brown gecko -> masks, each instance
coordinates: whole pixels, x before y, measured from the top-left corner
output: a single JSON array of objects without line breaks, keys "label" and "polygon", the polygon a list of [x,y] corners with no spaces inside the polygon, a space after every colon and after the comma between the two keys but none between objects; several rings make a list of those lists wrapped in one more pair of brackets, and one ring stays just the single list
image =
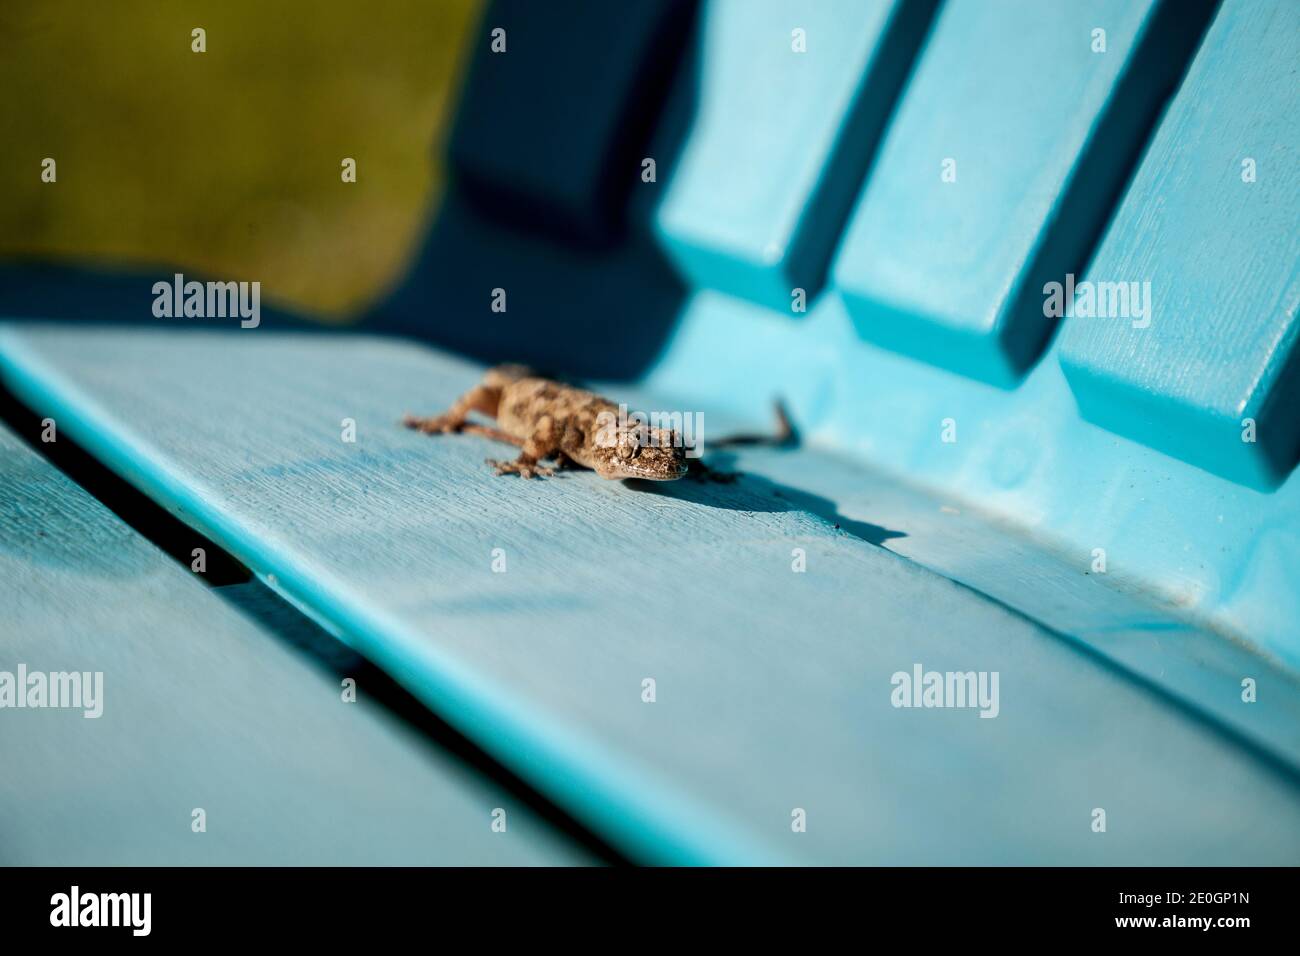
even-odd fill
[{"label": "brown gecko", "polygon": [[[537,376],[523,366],[505,365],[488,370],[482,382],[461,397],[445,415],[423,418],[407,414],[402,424],[425,433],[473,432],[520,446],[520,455],[513,461],[488,460],[498,474],[518,474],[524,478],[553,474],[553,469],[539,463],[550,458],[562,466],[570,462],[592,470],[606,479],[677,480],[690,470],[685,450],[676,431],[619,421],[619,406],[594,393]],[[500,428],[475,425],[467,420],[472,411],[495,418]]]}]

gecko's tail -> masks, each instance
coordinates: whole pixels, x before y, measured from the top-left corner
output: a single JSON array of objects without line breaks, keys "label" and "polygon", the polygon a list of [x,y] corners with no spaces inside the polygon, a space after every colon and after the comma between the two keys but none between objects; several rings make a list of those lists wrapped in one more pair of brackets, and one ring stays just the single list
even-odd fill
[{"label": "gecko's tail", "polygon": [[801,438],[790,417],[782,399],[778,397],[774,402],[774,410],[777,421],[777,429],[774,439],[774,443],[777,447],[788,448],[795,448],[799,446]]},{"label": "gecko's tail", "polygon": [[769,434],[737,434],[710,442],[711,448],[760,445],[770,447],[790,449],[798,447],[800,443],[800,436],[791,419],[782,400],[778,397],[774,402],[775,430]]}]

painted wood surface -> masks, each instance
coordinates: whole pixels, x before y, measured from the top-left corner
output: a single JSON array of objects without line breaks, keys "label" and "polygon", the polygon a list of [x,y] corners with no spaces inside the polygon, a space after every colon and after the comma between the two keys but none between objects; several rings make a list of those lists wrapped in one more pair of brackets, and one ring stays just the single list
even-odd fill
[{"label": "painted wood surface", "polygon": [[[481,459],[501,450],[473,435],[433,440],[397,427],[402,411],[439,409],[477,379],[477,367],[397,342],[256,334],[170,336],[142,331],[78,332],[10,327],[0,338],[7,382],[105,462],[230,549],[278,588],[316,610],[438,712],[575,813],[635,853],[670,860],[808,860],[822,862],[1293,862],[1300,853],[1300,807],[1293,777],[1027,617],[891,552],[907,529],[878,525],[869,500],[845,503],[805,489],[795,456],[779,479],[756,458],[737,484],[637,487],[577,472],[530,484],[494,477]],[[973,709],[904,709],[891,706],[891,677],[914,667],[1000,673],[1000,716],[982,720]],[[1099,806],[1108,812],[1108,833],[1093,833],[1090,814]],[[807,811],[807,833],[791,830],[796,809]],[[340,438],[345,418],[356,421],[356,442]],[[655,680],[655,703],[642,700],[647,678]],[[793,572],[800,548],[808,570]],[[649,408],[675,407],[652,396]]]},{"label": "painted wood surface", "polygon": [[876,344],[1000,385],[1014,385],[1040,354],[1056,322],[1044,313],[1043,284],[1082,270],[1144,140],[1149,125],[1186,62],[1210,9],[1210,3],[1149,0],[951,0],[944,4],[891,124],[836,258],[832,274],[861,335]]},{"label": "painted wood surface", "polygon": [[1066,322],[1059,359],[1085,418],[1231,479],[1266,489],[1276,487],[1295,465],[1300,446],[1300,86],[1295,71],[1300,58],[1300,5],[1290,0],[1227,0],[1217,17],[1087,275],[1088,283],[1147,283],[1153,308],[1141,321],[1097,317]]},{"label": "painted wood surface", "polygon": [[792,6],[779,0],[711,0],[702,10],[699,89],[696,115],[680,159],[663,175],[670,182],[656,220],[660,240],[689,281],[701,287],[719,289],[791,314],[792,288],[801,287],[810,299],[820,288],[829,260],[880,134],[933,13],[933,0],[812,0]]},{"label": "painted wood surface", "polygon": [[[368,701],[363,683],[356,703],[342,703],[340,682],[258,626],[138,535],[11,434],[0,427],[0,670],[103,672],[102,715],[87,719],[79,709],[0,709],[0,862],[11,865],[367,864],[554,864],[584,862],[587,858],[499,790]],[[507,808],[507,833],[491,833],[492,809]],[[194,808],[206,811],[206,832],[191,831]]]},{"label": "painted wood surface", "polygon": [[[714,293],[699,293],[691,303],[672,346],[645,386],[761,423],[770,412],[772,395],[781,395],[807,437],[884,476],[876,483],[811,469],[810,490],[835,497],[852,492],[888,523],[910,531],[895,549],[1078,637],[1256,736],[1262,735],[1295,762],[1300,755],[1300,634],[1300,475],[1295,472],[1275,493],[1264,495],[1083,421],[1053,349],[1016,390],[1004,390],[860,341],[839,299],[823,296],[804,323],[793,323],[760,307]],[[930,534],[919,535],[914,508],[895,514],[889,484],[919,487],[932,497],[930,506],[985,516],[1002,534],[975,527],[958,531],[956,517],[946,512],[924,518]],[[1272,716],[1245,708],[1231,687],[1263,665],[1278,676]],[[1194,622],[1197,633],[1219,635],[1210,645],[1172,636],[1170,619]],[[1185,686],[1175,678],[1178,658],[1198,676]],[[1210,660],[1225,664],[1218,676],[1206,682]],[[1107,571],[1092,580],[1099,548]],[[1133,606],[1113,592],[1139,598]]]}]

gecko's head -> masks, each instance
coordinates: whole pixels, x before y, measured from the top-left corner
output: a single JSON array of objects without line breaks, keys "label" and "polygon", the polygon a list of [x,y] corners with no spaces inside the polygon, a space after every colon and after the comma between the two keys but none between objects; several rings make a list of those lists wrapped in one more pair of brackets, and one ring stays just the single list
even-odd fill
[{"label": "gecko's head", "polygon": [[689,468],[684,446],[675,430],[643,427],[629,427],[616,430],[610,441],[596,443],[595,470],[602,477],[610,479],[636,478],[646,480],[675,480],[684,476]]}]

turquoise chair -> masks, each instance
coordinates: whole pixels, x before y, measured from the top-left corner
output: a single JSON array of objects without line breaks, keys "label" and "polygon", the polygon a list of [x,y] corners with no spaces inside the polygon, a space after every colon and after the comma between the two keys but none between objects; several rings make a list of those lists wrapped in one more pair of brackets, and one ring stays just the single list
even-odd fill
[{"label": "turquoise chair", "polygon": [[[452,150],[466,169],[403,282],[358,333],[51,323],[11,310],[0,332],[0,376],[38,432],[40,421],[251,573],[251,581],[208,587],[10,435],[3,444],[4,661],[104,673],[103,717],[36,710],[0,714],[0,817],[24,820],[32,835],[0,848],[9,860],[130,861],[956,864],[1294,864],[1300,861],[1300,353],[1299,6],[1289,0],[945,0],[707,0],[668,86],[651,97],[623,75],[548,86],[556,117],[654,117],[581,137],[592,172],[554,193],[528,164],[565,135],[560,119],[500,126],[503,153],[479,112],[526,83],[489,50],[492,26],[539,50],[550,25],[500,4],[485,17]],[[403,411],[440,411],[479,380],[485,363],[512,359],[581,375],[630,408],[703,415],[705,462],[737,480],[640,485],[573,471],[539,482],[495,477],[482,461],[502,449],[477,434],[431,438],[398,427]],[[400,723],[357,682],[357,704],[342,701],[351,664],[321,669],[285,642],[303,628],[358,655],[485,757],[473,769]],[[799,447],[709,448],[711,439],[768,428],[778,398],[801,434]],[[658,62],[636,43],[618,62]]]}]

